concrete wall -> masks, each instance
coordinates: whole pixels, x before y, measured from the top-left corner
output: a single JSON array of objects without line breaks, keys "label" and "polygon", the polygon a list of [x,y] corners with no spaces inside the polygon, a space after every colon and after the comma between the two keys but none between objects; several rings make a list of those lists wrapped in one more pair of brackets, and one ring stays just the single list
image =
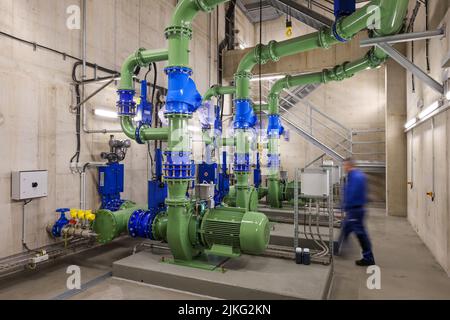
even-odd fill
[{"label": "concrete wall", "polygon": [[[307,99],[321,111],[336,120],[349,129],[361,130],[372,129],[385,129],[385,121],[386,96],[385,83],[385,67],[378,68],[380,69],[363,72],[343,82],[331,82],[318,88]],[[359,47],[359,41],[368,35],[362,31],[352,42],[335,46],[327,50],[320,49],[284,58],[276,63],[269,63],[263,66],[263,74],[298,74],[304,72],[317,72],[344,62],[358,59],[364,56],[368,49]],[[283,170],[287,170],[291,179],[295,176],[295,168],[302,168],[311,161],[320,156],[323,152],[292,131],[289,143],[283,140],[281,144],[282,164]],[[263,25],[263,42],[267,43],[271,40],[281,41],[286,39],[285,32],[285,17],[266,22]],[[357,155],[356,159],[379,161],[384,161],[385,146],[383,142],[378,144],[357,146],[354,151],[360,153],[375,153],[371,155]],[[385,174],[371,174],[370,178],[371,200],[378,202],[385,202]],[[245,51],[236,50],[227,54],[225,77],[231,76],[236,68]],[[294,37],[314,32],[315,30],[293,19]],[[384,141],[384,131],[367,135],[354,136],[355,141]],[[301,103],[291,110],[295,115],[303,119],[307,110]],[[259,100],[258,82],[253,84],[253,97],[255,101]],[[320,127],[316,127],[323,133],[330,134],[330,131]],[[255,34],[260,30],[255,26]],[[253,72],[257,74],[257,67]],[[324,124],[331,125],[330,121]]]},{"label": "concrete wall", "polygon": [[[432,119],[407,134],[408,181],[412,183],[412,187],[408,189],[407,195],[408,203],[408,218],[413,227],[431,251],[439,263],[450,276],[450,247],[449,174],[450,170],[448,154],[450,139],[449,132],[450,124],[448,110],[434,118],[434,134],[432,128]],[[416,88],[414,93],[412,87],[411,74],[408,73],[407,81],[408,99],[407,118],[410,119],[417,115],[421,110],[418,106],[423,105],[428,106],[439,98],[439,94],[429,88],[416,78]],[[443,40],[435,39],[430,41],[430,75],[441,83],[443,79],[443,71],[441,65],[443,59],[450,49],[448,36]],[[449,3],[445,1],[430,1],[430,24],[429,29],[434,30],[443,22],[448,26],[450,22]],[[415,63],[426,71],[426,58],[425,41],[415,42]],[[415,31],[425,31],[425,18],[423,7],[416,21]],[[433,190],[433,163],[434,169],[435,201],[425,194]],[[408,46],[408,54],[411,59],[411,46]],[[447,36],[450,30],[447,27]]]},{"label": "concrete wall", "polygon": [[[52,242],[45,231],[45,224],[56,217],[55,209],[61,207],[79,207],[79,177],[70,173],[69,161],[75,151],[75,116],[69,112],[69,105],[74,102],[70,84],[73,61],[42,50],[33,51],[31,46],[0,36],[0,134],[3,140],[0,158],[0,257],[22,252],[21,235],[22,224],[25,223],[25,240],[32,249]],[[163,30],[168,25],[176,0],[88,0],[88,60],[108,68],[119,70],[123,59],[140,47],[154,49],[166,46]],[[58,0],[1,0],[0,5],[0,30],[28,40],[36,42],[81,58],[81,44],[80,31],[66,29],[66,7],[80,1]],[[201,92],[205,92],[211,84],[208,80],[211,75],[214,83],[216,78],[216,32],[212,31],[212,39],[208,39],[208,15],[201,13],[195,21],[191,63],[195,71],[194,77]],[[23,203],[10,201],[11,171],[36,169],[49,170],[49,197],[35,200],[26,206],[25,222],[22,218]],[[126,159],[126,189],[123,197],[142,203],[146,202],[147,159],[146,148],[134,143]],[[81,161],[100,161],[99,154],[108,150],[109,135],[83,135]],[[115,110],[116,88],[112,86],[88,103],[88,108],[101,107]],[[96,191],[96,174],[94,170],[88,177],[88,207],[94,209],[98,208],[99,200]],[[89,116],[88,127],[93,128],[119,128],[117,121],[105,121]],[[166,82],[162,71],[164,64],[159,64],[159,84],[164,86]],[[209,64],[207,43],[211,44],[212,59]],[[86,90],[89,94],[99,86],[89,85]],[[223,31],[223,7],[220,11],[221,27]],[[212,24],[214,30],[215,22],[213,13]],[[122,134],[116,138],[125,138]]]}]

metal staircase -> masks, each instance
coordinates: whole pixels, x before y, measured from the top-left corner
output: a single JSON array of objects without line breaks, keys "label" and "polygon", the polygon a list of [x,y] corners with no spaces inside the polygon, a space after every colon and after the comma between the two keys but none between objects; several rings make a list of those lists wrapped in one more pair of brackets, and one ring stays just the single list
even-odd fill
[{"label": "metal staircase", "polygon": [[[284,90],[280,96],[280,115],[285,125],[293,132],[297,134],[321,150],[324,153],[314,161],[309,164],[309,166],[327,157],[339,162],[350,156],[355,158],[358,165],[366,172],[385,171],[384,149],[380,147],[384,142],[384,129],[377,129],[355,130],[348,128],[323,112],[309,101],[305,98],[320,86],[313,85],[296,88],[292,90]],[[273,85],[275,81],[264,81],[262,85],[263,89],[263,97],[268,96],[270,89]]]}]

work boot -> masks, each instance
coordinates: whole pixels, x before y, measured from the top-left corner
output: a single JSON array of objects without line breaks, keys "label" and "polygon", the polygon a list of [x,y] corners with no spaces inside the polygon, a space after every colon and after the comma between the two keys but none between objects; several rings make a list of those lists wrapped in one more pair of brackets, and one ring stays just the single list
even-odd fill
[{"label": "work boot", "polygon": [[355,262],[355,263],[357,266],[366,267],[375,265],[375,261],[371,261],[364,259],[362,259]]}]

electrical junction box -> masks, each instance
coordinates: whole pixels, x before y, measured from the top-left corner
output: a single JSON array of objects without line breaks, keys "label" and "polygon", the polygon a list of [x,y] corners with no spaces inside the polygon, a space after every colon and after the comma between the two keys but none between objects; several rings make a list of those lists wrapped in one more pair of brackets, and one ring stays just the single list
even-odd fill
[{"label": "electrical junction box", "polygon": [[22,171],[18,172],[12,172],[12,199],[18,201],[40,198],[48,196],[48,171]]},{"label": "electrical junction box", "polygon": [[301,176],[301,194],[310,197],[328,197],[330,193],[330,170],[322,169],[303,169]]}]

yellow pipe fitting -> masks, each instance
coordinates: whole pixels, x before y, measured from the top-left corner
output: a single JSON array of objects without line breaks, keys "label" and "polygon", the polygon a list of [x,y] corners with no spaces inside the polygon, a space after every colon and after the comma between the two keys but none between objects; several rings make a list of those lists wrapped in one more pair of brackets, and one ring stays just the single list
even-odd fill
[{"label": "yellow pipe fitting", "polygon": [[72,219],[76,219],[78,216],[78,209],[71,209],[70,212],[70,216]]},{"label": "yellow pipe fitting", "polygon": [[84,210],[79,210],[78,213],[78,219],[82,220],[86,218],[85,217],[86,214]]}]

